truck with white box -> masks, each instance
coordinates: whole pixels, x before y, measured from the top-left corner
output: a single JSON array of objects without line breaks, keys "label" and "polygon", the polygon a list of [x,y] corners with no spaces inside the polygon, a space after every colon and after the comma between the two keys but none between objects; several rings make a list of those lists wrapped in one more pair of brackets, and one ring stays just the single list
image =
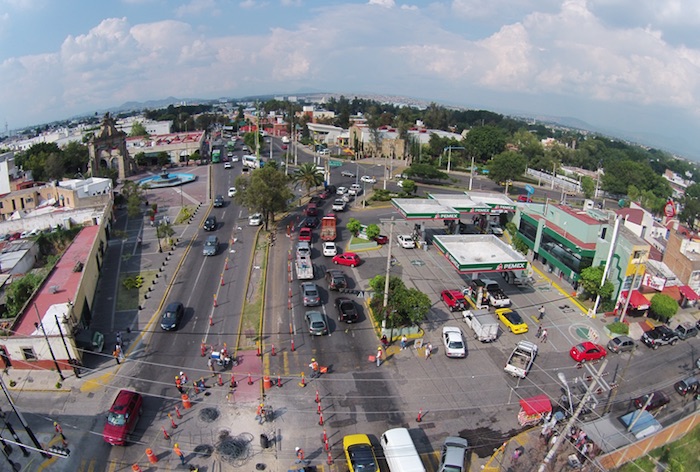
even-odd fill
[{"label": "truck with white box", "polygon": [[498,335],[499,326],[498,322],[488,309],[483,309],[479,310],[466,310],[462,312],[466,324],[473,330],[475,339],[476,339],[482,342],[491,342],[497,339]]},{"label": "truck with white box", "polygon": [[297,277],[298,280],[312,280],[314,277],[314,270],[312,261],[310,255],[306,255],[297,253],[296,261],[295,265]]}]

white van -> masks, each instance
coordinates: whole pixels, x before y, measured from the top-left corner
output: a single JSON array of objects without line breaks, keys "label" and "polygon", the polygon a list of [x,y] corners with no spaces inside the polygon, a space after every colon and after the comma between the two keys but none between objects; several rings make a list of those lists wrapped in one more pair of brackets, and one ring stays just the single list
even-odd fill
[{"label": "white van", "polygon": [[407,429],[405,428],[397,428],[388,430],[381,436],[380,443],[390,470],[392,472],[425,472],[425,468],[423,464]]}]

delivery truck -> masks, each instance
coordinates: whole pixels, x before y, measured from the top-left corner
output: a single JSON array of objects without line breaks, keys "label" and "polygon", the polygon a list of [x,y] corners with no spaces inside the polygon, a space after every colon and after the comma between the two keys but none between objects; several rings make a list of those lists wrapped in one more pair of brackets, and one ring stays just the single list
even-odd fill
[{"label": "delivery truck", "polygon": [[499,327],[498,322],[490,312],[488,309],[483,309],[479,310],[467,310],[463,311],[464,322],[471,328],[474,333],[474,338],[482,342],[491,342],[497,339]]}]

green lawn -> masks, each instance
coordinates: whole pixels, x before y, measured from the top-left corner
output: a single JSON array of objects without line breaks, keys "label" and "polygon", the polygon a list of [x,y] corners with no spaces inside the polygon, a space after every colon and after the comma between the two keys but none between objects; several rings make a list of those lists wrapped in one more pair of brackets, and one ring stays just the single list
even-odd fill
[{"label": "green lawn", "polygon": [[[156,277],[157,271],[146,271],[138,273],[124,273],[120,274],[117,293],[116,311],[133,310],[138,308],[140,300],[144,299],[145,295],[148,291],[148,287],[152,286],[152,282]],[[139,275],[143,276],[143,285],[138,289],[126,289],[123,283],[126,278],[137,276]]]},{"label": "green lawn", "polygon": [[657,463],[667,465],[666,470],[669,472],[696,471],[700,470],[700,425],[685,436],[679,440],[667,445],[652,451],[649,455],[652,458],[644,457],[623,466],[617,469],[618,472],[655,472]]}]

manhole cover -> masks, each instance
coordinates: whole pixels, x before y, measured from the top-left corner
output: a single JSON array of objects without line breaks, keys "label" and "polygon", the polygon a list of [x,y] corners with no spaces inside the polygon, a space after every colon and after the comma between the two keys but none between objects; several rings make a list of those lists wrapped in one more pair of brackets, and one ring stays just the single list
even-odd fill
[{"label": "manhole cover", "polygon": [[213,422],[219,417],[219,413],[217,409],[213,408],[205,408],[200,411],[199,416],[200,420],[209,423]]},{"label": "manhole cover", "polygon": [[209,445],[199,445],[194,448],[194,453],[203,458],[208,458],[212,455],[214,450],[213,446]]}]

